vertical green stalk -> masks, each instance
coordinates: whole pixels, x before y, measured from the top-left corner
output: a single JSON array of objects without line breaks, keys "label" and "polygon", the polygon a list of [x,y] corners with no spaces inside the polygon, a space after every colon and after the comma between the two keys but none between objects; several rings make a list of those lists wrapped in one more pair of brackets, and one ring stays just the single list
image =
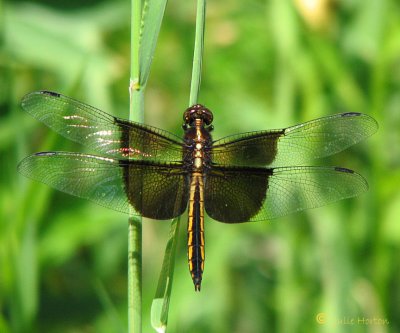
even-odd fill
[{"label": "vertical green stalk", "polygon": [[[156,294],[152,304],[151,318],[152,326],[157,332],[165,332],[167,328],[168,316],[172,287],[174,270],[176,247],[178,239],[180,218],[177,218],[172,221],[169,239],[166,248]],[[197,0],[196,26],[193,64],[190,97],[189,106],[193,105],[197,103],[201,80],[202,59],[203,55],[204,43],[205,17],[206,9],[206,0]]]},{"label": "vertical green stalk", "polygon": [[140,333],[142,325],[142,258],[142,222],[140,218],[130,216],[128,221],[129,225],[128,242],[128,254],[129,252],[128,261],[128,333]]},{"label": "vertical green stalk", "polygon": [[197,104],[199,91],[201,82],[201,78],[202,62],[204,46],[205,19],[206,9],[206,0],[198,0],[197,2],[196,25],[195,40],[193,61],[192,74],[190,96],[189,106]]},{"label": "vertical green stalk", "polygon": [[[141,218],[133,217],[131,213],[128,221],[129,225],[128,242],[128,333],[138,333],[142,332],[142,231]],[[141,24],[141,0],[131,0],[131,67],[129,91],[130,93],[130,106],[129,119],[139,122],[143,122],[144,118],[144,110],[143,95],[139,81],[140,68],[139,59],[140,32]]]}]

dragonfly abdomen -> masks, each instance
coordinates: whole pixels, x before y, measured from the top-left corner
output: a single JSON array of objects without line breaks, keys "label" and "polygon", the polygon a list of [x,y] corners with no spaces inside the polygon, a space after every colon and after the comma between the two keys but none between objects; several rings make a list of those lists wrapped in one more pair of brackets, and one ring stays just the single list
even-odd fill
[{"label": "dragonfly abdomen", "polygon": [[192,173],[190,188],[189,206],[188,215],[188,258],[189,268],[196,291],[200,291],[202,276],[204,268],[205,253],[204,250],[204,186],[202,174],[198,172]]}]

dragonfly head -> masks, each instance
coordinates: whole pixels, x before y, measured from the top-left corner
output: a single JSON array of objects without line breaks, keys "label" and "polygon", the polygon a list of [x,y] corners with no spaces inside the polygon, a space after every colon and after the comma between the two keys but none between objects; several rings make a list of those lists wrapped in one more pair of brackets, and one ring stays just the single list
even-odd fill
[{"label": "dragonfly head", "polygon": [[202,121],[206,126],[208,126],[212,123],[213,119],[213,115],[211,111],[202,105],[201,104],[197,104],[190,107],[185,111],[183,116],[184,122],[184,126],[187,127],[187,126],[191,127],[195,126],[196,120],[198,119]]}]

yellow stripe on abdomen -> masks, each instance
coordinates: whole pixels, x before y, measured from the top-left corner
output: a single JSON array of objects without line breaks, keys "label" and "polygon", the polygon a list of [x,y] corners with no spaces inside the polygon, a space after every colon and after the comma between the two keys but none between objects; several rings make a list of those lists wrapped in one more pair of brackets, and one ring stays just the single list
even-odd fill
[{"label": "yellow stripe on abdomen", "polygon": [[205,252],[204,249],[204,185],[201,173],[196,172],[192,174],[190,186],[189,206],[188,217],[188,258],[189,268],[196,291],[200,291],[202,276],[204,269]]}]

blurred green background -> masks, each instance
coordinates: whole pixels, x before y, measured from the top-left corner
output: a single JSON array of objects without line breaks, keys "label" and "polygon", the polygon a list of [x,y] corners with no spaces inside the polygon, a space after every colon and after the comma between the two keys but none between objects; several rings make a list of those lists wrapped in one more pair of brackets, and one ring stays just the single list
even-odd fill
[{"label": "blurred green background", "polygon": [[[203,77],[200,101],[214,111],[214,138],[240,132],[283,127],[342,111],[364,112],[376,118],[380,125],[379,132],[362,144],[316,164],[338,165],[356,170],[368,179],[370,190],[365,195],[270,222],[235,225],[227,225],[206,219],[206,261],[202,291],[196,294],[187,268],[185,215],[182,220],[169,320],[169,332],[400,332],[400,2],[396,0],[246,0],[208,1]],[[129,1],[94,0],[82,1],[3,1],[0,7],[0,332],[125,332],[127,324],[127,216],[53,190],[17,175],[16,165],[25,156],[37,151],[54,150],[83,151],[81,147],[65,140],[22,112],[19,102],[24,93],[42,89],[57,91],[124,118],[128,117],[129,51]],[[182,113],[188,105],[195,18],[195,1],[169,1],[146,92],[145,122],[181,135]],[[150,311],[169,230],[169,222],[145,220],[143,226],[143,294],[143,332],[151,332]]]}]

